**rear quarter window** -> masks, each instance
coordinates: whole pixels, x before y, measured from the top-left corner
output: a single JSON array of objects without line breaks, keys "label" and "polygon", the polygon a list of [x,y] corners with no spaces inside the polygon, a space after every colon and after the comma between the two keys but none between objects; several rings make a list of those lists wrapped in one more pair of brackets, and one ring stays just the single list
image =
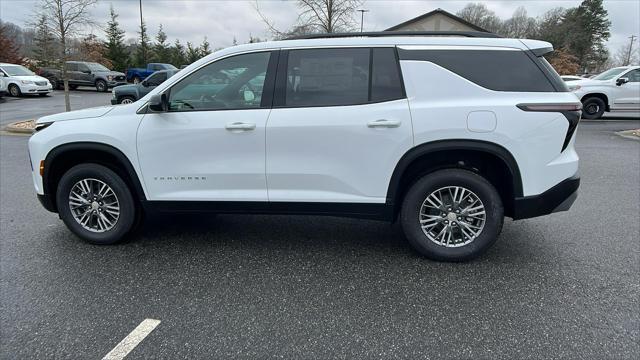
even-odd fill
[{"label": "rear quarter window", "polygon": [[400,50],[400,60],[418,60],[432,62],[478,85],[491,90],[500,91],[525,92],[555,92],[556,90],[541,68],[524,51],[516,50]]}]

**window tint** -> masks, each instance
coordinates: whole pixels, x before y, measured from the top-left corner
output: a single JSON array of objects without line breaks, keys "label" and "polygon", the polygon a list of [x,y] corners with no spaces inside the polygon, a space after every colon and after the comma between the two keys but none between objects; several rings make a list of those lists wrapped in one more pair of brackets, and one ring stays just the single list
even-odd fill
[{"label": "window tint", "polygon": [[369,96],[369,57],[370,49],[364,48],[356,49],[316,49],[294,50],[289,52],[287,67],[287,77],[285,101],[285,106],[323,106],[361,104],[368,102]]},{"label": "window tint", "polygon": [[532,61],[524,51],[491,50],[486,50],[400,50],[400,60],[417,60],[430,61],[451,71],[479,85],[488,89],[500,91],[541,92],[552,92],[556,91],[541,69]]},{"label": "window tint", "polygon": [[77,63],[78,71],[84,72],[89,71],[89,67],[85,64],[79,63],[78,65]]},{"label": "window tint", "polygon": [[67,71],[78,71],[78,67],[77,63],[66,63]]},{"label": "window tint", "polygon": [[396,60],[395,51],[393,48],[374,48],[372,54],[373,54],[372,65],[372,78],[371,101],[376,102],[393,100],[403,98],[402,82],[398,64]]},{"label": "window tint", "polygon": [[169,111],[210,110],[260,108],[264,84],[270,56],[270,52],[260,52],[235,56],[223,59],[210,64],[196,71],[185,78],[171,88],[169,100]]},{"label": "window tint", "polygon": [[623,76],[623,77],[627,77],[629,80],[629,82],[640,82],[640,69],[637,69],[633,70],[624,75]]},{"label": "window tint", "polygon": [[156,72],[149,76],[145,81],[147,86],[157,86],[159,85],[167,79],[167,73],[165,72]]}]

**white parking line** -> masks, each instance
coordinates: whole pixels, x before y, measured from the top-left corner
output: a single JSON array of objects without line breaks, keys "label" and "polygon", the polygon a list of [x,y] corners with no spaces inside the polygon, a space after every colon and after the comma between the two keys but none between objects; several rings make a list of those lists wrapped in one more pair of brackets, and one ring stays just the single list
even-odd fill
[{"label": "white parking line", "polygon": [[104,356],[102,360],[121,360],[126,356],[147,336],[160,324],[161,320],[145,319],[113,349],[109,353]]}]

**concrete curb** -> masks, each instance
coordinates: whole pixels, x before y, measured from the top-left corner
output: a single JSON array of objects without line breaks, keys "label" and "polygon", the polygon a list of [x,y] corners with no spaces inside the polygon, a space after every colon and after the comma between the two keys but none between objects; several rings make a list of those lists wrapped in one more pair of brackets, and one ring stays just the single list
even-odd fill
[{"label": "concrete curb", "polygon": [[27,128],[21,127],[17,124],[19,124],[27,122],[32,121],[34,120],[22,120],[24,121],[19,121],[11,123],[6,126],[1,130],[3,130],[9,133],[26,134],[32,134],[34,131],[34,129]]}]

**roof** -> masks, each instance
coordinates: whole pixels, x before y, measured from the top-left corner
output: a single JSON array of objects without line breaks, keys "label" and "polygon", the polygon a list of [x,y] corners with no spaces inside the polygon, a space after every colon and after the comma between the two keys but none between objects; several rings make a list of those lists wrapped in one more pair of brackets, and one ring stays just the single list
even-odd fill
[{"label": "roof", "polygon": [[466,20],[439,8],[432,11],[411,19],[399,24],[389,28],[385,31],[393,31],[397,29],[401,28],[409,24],[426,18],[436,14],[441,14],[472,28],[477,31],[490,33],[489,31],[474,24],[467,21]]},{"label": "roof", "polygon": [[379,31],[375,32],[360,32],[338,33],[329,33],[309,34],[290,37],[284,40],[316,39],[324,38],[367,37],[383,37],[416,36],[420,36],[424,37],[429,36],[452,36],[467,37],[490,38],[500,38],[500,36],[492,33],[468,31]]}]

